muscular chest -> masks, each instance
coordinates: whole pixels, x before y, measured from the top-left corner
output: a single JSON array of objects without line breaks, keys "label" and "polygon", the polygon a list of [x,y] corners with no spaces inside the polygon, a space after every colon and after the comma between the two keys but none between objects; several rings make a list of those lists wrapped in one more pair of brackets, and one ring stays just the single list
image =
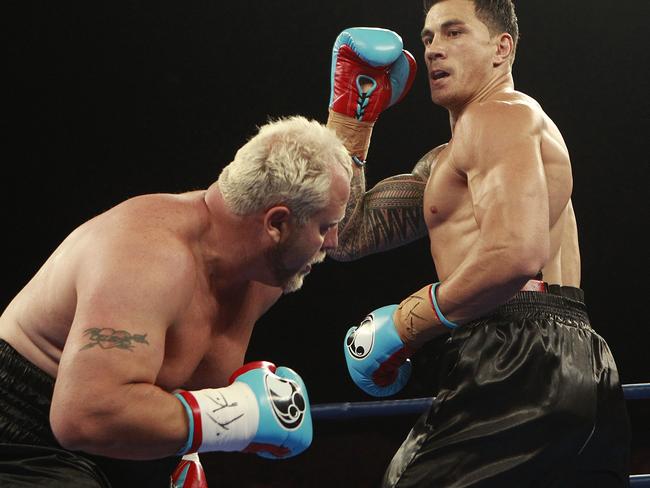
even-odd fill
[{"label": "muscular chest", "polygon": [[439,154],[433,162],[430,175],[426,186],[423,201],[424,218],[430,233],[440,227],[456,223],[472,216],[471,201],[465,176],[453,168],[451,144]]}]

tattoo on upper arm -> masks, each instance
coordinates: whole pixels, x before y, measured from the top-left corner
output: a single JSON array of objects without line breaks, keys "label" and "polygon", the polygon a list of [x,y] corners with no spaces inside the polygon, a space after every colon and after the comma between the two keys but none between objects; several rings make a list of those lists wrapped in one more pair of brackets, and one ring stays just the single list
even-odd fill
[{"label": "tattoo on upper arm", "polygon": [[445,145],[433,149],[421,158],[413,169],[411,173],[398,175],[382,180],[370,190],[366,191],[364,171],[356,171],[351,184],[351,193],[345,217],[339,226],[339,248],[329,253],[332,258],[346,260],[355,259],[366,255],[391,249],[410,242],[427,235],[427,228],[424,220],[423,205],[424,190],[430,174],[432,165]]},{"label": "tattoo on upper arm", "polygon": [[124,330],[116,330],[112,328],[89,328],[84,331],[84,334],[87,338],[89,342],[79,350],[86,350],[98,346],[103,349],[110,349],[115,348],[133,351],[136,343],[150,345],[146,339],[146,334],[132,334]]},{"label": "tattoo on upper arm", "polygon": [[399,175],[382,181],[365,194],[363,198],[353,210],[349,212],[347,220],[340,227],[340,247],[335,251],[338,256],[356,257],[393,248],[426,235],[426,228],[423,216],[422,201],[425,183],[410,175]]}]

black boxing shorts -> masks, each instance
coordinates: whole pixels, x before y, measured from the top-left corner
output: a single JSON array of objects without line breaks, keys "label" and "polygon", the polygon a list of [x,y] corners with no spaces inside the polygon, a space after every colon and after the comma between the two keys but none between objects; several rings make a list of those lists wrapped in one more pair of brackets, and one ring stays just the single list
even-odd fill
[{"label": "black boxing shorts", "polygon": [[84,488],[106,488],[111,486],[98,468],[89,460],[74,453],[62,449],[57,443],[49,425],[49,412],[54,384],[54,380],[44,372],[25,359],[6,341],[0,340],[0,486],[68,487],[72,486]]},{"label": "black boxing shorts", "polygon": [[170,475],[180,458],[173,457],[150,461],[126,461],[67,451],[57,443],[49,424],[49,413],[54,385],[53,379],[18,353],[10,344],[0,339],[0,487],[15,487],[78,488],[168,487]]},{"label": "black boxing shorts", "polygon": [[437,394],[429,411],[421,416],[392,460],[384,476],[382,487],[572,487],[628,487],[630,433],[625,403],[615,362],[607,344],[590,326],[580,289],[567,287],[550,287],[550,293],[522,292],[488,316],[464,325],[453,331],[443,348],[438,364]]}]

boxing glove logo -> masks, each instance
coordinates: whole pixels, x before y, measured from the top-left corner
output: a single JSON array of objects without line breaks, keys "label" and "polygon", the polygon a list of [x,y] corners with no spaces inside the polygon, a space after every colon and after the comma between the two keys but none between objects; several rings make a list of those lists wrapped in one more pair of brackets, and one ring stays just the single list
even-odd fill
[{"label": "boxing glove logo", "polygon": [[350,356],[359,360],[363,359],[369,355],[373,348],[375,332],[374,321],[372,314],[364,319],[359,326],[347,339],[347,346]]},{"label": "boxing glove logo", "polygon": [[272,410],[282,427],[288,430],[294,430],[300,427],[305,416],[306,402],[302,393],[296,382],[291,380],[272,375],[265,375],[265,382],[266,391],[272,407]]}]

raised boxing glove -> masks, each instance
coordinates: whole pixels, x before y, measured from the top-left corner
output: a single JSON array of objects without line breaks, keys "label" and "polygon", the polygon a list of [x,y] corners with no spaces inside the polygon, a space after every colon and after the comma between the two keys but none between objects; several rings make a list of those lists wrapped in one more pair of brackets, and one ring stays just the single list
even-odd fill
[{"label": "raised boxing glove", "polygon": [[408,382],[411,372],[411,363],[408,358],[413,352],[403,343],[395,327],[393,316],[398,307],[397,305],[390,305],[378,309],[372,312],[357,326],[350,328],[345,336],[344,347],[344,352],[348,370],[355,384],[368,394],[379,397],[392,395],[400,391]]},{"label": "raised boxing glove", "polygon": [[366,122],[374,122],[382,111],[400,101],[406,94],[412,85],[417,68],[414,58],[408,51],[404,50],[401,37],[396,33],[387,29],[358,27],[347,29],[341,32],[334,43],[331,70],[331,90],[329,106],[332,111]]},{"label": "raised boxing glove", "polygon": [[293,457],[308,448],[312,440],[312,426],[310,406],[306,388],[300,376],[288,367],[277,367],[272,363],[260,361],[246,364],[232,375],[229,387],[191,391],[180,390],[175,393],[188,413],[189,428],[188,441],[179,454],[210,451],[234,451],[253,452],[262,457],[273,459]]}]

